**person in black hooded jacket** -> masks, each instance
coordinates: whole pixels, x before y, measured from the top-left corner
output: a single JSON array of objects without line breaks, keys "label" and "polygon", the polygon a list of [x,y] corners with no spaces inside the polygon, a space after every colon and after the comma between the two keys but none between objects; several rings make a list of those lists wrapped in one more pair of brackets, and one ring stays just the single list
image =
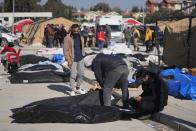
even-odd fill
[{"label": "person in black hooded jacket", "polygon": [[118,84],[118,87],[121,88],[122,92],[123,105],[126,109],[128,105],[129,92],[128,94],[128,83],[127,79],[129,72],[127,65],[123,60],[121,57],[114,55],[98,54],[95,58],[92,63],[92,69],[94,72],[96,79],[101,87],[103,88],[103,100],[104,106],[111,106],[111,100],[112,90],[115,85]]},{"label": "person in black hooded jacket", "polygon": [[132,97],[129,101],[130,105],[142,114],[145,114],[157,112],[163,110],[164,106],[168,105],[167,104],[168,96],[168,91],[164,82],[159,76],[158,74],[148,71],[142,68],[138,70],[137,69],[136,77],[137,85],[142,85],[142,88],[143,92],[138,96]]}]

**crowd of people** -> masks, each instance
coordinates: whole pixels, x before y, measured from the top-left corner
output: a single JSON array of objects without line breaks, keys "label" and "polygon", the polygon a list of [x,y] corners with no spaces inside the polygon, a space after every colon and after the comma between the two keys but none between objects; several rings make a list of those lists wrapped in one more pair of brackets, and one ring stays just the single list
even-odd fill
[{"label": "crowd of people", "polygon": [[60,47],[62,48],[64,44],[64,39],[67,34],[67,32],[64,27],[64,25],[59,25],[47,24],[44,30],[44,42],[47,48],[56,48],[54,47],[58,48]]},{"label": "crowd of people", "polygon": [[[100,50],[110,45],[111,41],[111,28],[109,25],[106,25],[102,26],[98,26],[95,30],[95,27],[89,27],[85,26],[81,28],[79,25],[79,32],[82,37],[83,37],[84,41],[84,47],[93,47],[97,46],[99,49]],[[141,34],[138,28],[135,26],[129,27],[129,26],[123,30],[125,43],[126,43],[127,47],[130,48],[131,44],[134,46],[134,51],[139,51],[139,49],[140,49],[138,44],[140,39],[142,41],[143,41],[146,48],[146,52],[148,52],[152,50],[153,46],[153,40],[154,42],[153,35],[153,31],[148,27],[145,28],[144,33],[144,38],[142,38]],[[70,33],[70,29],[69,31],[66,31],[64,26],[63,25],[59,25],[47,24],[44,31],[44,42],[47,48],[62,48],[64,43],[64,39],[66,36],[66,35]]]},{"label": "crowd of people", "polygon": [[[98,26],[96,31],[94,27],[89,27],[85,26],[81,28],[79,25],[79,34],[83,37],[84,41],[84,47],[93,47],[98,46],[100,50],[104,47],[106,47],[110,44],[111,34],[111,29],[109,25],[104,25],[106,26]],[[47,48],[61,48],[63,47],[63,43],[64,39],[65,38],[67,34],[71,33],[69,29],[69,31],[66,31],[63,25],[59,25],[47,24],[44,31],[44,44],[45,44]]]},{"label": "crowd of people", "polygon": [[[139,47],[138,42],[140,40],[142,40],[140,32],[135,26],[131,26],[133,27],[129,27],[125,28],[123,32],[125,37],[125,41],[127,45],[128,48],[130,48],[130,46],[132,43],[134,47],[134,51],[139,51]],[[153,37],[153,33],[151,29],[149,28],[151,27],[146,27],[144,30],[144,44],[146,47],[146,52],[148,52],[152,50],[153,46],[153,41],[154,41]]]},{"label": "crowd of people", "polygon": [[87,47],[95,47],[96,37],[96,31],[94,27],[90,27],[85,26],[81,29],[81,33],[80,33],[82,37],[83,35],[84,41],[84,46]]}]

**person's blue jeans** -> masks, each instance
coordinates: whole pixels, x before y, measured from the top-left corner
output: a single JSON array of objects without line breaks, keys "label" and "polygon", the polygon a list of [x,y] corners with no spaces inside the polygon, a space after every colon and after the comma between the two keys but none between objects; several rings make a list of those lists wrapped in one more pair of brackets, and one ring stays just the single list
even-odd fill
[{"label": "person's blue jeans", "polygon": [[146,50],[147,51],[149,51],[150,44],[150,40],[146,41],[145,40]]},{"label": "person's blue jeans", "polygon": [[47,49],[48,48],[53,48],[53,38],[49,38],[48,41]]},{"label": "person's blue jeans", "polygon": [[98,46],[100,50],[103,49],[104,43],[103,41],[98,41]]}]

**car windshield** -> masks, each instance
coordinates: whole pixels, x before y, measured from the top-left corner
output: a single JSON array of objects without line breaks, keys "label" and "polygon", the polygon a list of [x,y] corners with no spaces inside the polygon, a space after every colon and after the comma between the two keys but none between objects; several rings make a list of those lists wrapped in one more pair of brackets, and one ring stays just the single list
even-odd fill
[{"label": "car windshield", "polygon": [[110,25],[111,29],[113,32],[117,31],[121,31],[121,26],[119,25]]},{"label": "car windshield", "polygon": [[3,33],[9,33],[11,32],[2,26],[0,26],[0,32]]}]

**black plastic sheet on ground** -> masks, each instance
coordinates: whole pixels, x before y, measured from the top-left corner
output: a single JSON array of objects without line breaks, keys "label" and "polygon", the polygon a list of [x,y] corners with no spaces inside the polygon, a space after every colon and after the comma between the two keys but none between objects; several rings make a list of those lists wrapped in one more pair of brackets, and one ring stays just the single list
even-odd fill
[{"label": "black plastic sheet on ground", "polygon": [[[87,93],[87,94],[69,97],[62,97],[43,100],[31,103],[25,106],[20,108],[12,109],[13,114],[11,117],[15,120],[12,122],[21,123],[99,123],[115,121],[121,119],[123,115],[124,116],[125,112],[121,111],[119,108],[112,106],[111,107],[105,106],[101,106],[102,104],[102,92],[100,91],[94,91],[96,92]],[[115,98],[112,102],[113,106],[117,103],[119,99]]]},{"label": "black plastic sheet on ground", "polygon": [[29,67],[23,68],[19,68],[17,72],[11,74],[10,81],[12,83],[46,83],[67,82],[69,81],[70,71],[69,69],[62,67],[62,69],[60,69],[54,65],[52,64],[45,64],[47,65],[41,64],[36,64]]},{"label": "black plastic sheet on ground", "polygon": [[45,57],[33,55],[22,55],[24,56],[20,56],[20,65],[23,66],[21,65],[32,64],[37,64],[38,62],[42,62],[50,60],[49,59]]},{"label": "black plastic sheet on ground", "polygon": [[36,105],[38,106],[34,106],[26,108],[17,112],[12,116],[15,120],[14,122],[21,123],[69,123],[101,123],[106,122],[115,121],[120,119],[120,110],[116,107],[111,107],[92,105],[68,105],[52,106],[40,105]]},{"label": "black plastic sheet on ground", "polygon": [[68,82],[69,80],[69,78],[70,72],[68,71],[64,73],[62,73],[54,71],[49,71],[45,70],[47,71],[42,71],[32,72],[34,73],[30,72],[17,72],[13,74],[12,73],[10,78],[9,78],[11,83],[49,83],[64,82]]}]

